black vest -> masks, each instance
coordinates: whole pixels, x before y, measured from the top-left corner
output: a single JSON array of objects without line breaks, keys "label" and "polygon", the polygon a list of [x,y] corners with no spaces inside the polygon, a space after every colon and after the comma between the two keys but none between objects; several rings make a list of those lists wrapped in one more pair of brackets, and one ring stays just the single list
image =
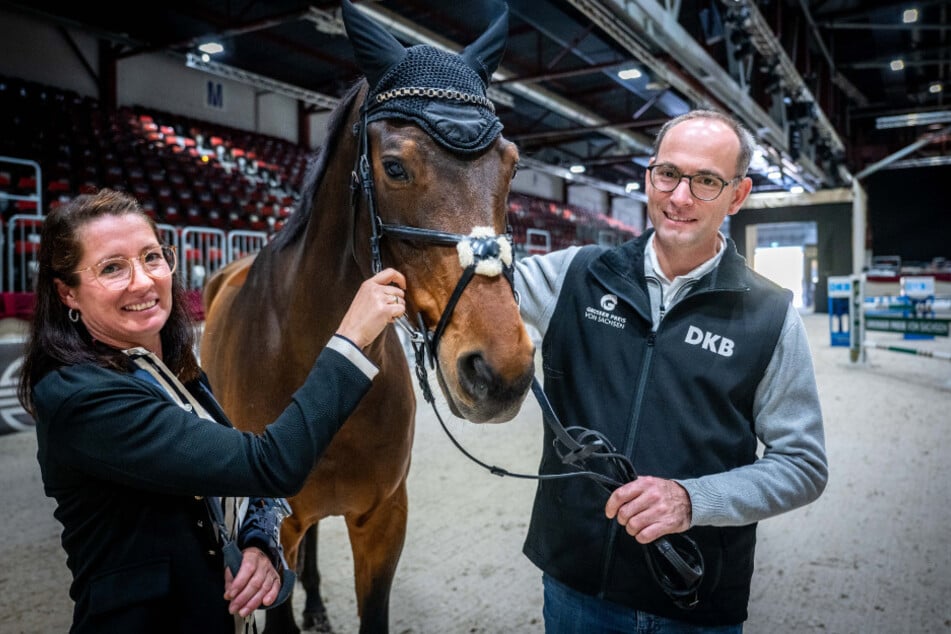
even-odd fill
[{"label": "black vest", "polygon": [[[579,425],[600,431],[631,460],[639,474],[682,480],[720,472],[755,461],[757,448],[752,411],[754,392],[771,358],[783,324],[791,294],[751,271],[730,241],[718,267],[699,280],[665,316],[656,332],[652,332],[648,291],[644,276],[644,249],[649,233],[614,250],[586,246],[572,261],[542,345],[545,390],[564,426]],[[606,520],[603,510],[607,495],[597,484],[583,477],[539,482],[524,554],[543,570],[576,590],[654,614],[701,624],[735,624],[746,620],[755,541],[755,525],[739,527],[694,527],[688,532],[701,546],[706,566],[698,607],[688,611],[676,607],[649,575],[642,547],[613,520]],[[552,448],[552,435],[546,428],[540,474],[566,471]]]}]

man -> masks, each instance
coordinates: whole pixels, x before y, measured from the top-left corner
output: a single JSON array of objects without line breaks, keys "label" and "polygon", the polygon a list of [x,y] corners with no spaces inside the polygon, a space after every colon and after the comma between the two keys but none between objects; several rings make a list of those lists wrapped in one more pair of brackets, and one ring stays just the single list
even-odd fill
[{"label": "man", "polygon": [[[522,259],[516,281],[524,319],[540,331],[546,394],[562,424],[587,427],[602,434],[641,475],[606,495],[595,481],[582,477],[540,481],[524,552],[544,572],[546,633],[575,632],[741,632],[747,614],[757,521],[815,501],[826,485],[827,472],[822,421],[811,355],[801,318],[791,302],[792,294],[753,272],[719,229],[725,217],[737,213],[753,187],[746,174],[754,146],[750,134],[729,116],[700,109],[670,120],[658,134],[645,181],[648,216],[654,229],[616,248],[590,246]],[[704,574],[698,589],[678,596],[663,590],[663,563],[649,543],[669,535],[687,556],[690,544],[680,533],[693,539],[702,554]],[[547,429],[540,473],[566,472]],[[766,449],[757,456],[758,439]]]}]

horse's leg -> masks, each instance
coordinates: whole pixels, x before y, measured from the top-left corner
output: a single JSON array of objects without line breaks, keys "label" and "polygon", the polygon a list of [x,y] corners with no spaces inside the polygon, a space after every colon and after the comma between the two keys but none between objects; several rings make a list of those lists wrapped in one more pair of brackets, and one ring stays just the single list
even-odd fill
[{"label": "horse's leg", "polygon": [[407,508],[406,482],[405,477],[394,493],[364,516],[356,517],[347,516],[346,521],[353,554],[356,590],[361,634],[386,634],[388,630],[388,609],[390,592],[406,534]]},{"label": "horse's leg", "polygon": [[314,524],[306,530],[298,552],[298,574],[301,585],[305,592],[305,604],[302,617],[303,629],[307,631],[314,631],[327,634],[331,634],[332,630],[320,592],[320,578],[317,553],[318,539],[318,524]]}]

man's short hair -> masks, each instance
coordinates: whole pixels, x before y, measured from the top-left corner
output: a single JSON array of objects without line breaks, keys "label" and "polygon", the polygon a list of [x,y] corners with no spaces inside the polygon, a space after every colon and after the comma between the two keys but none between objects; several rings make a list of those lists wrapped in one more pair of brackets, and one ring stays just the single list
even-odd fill
[{"label": "man's short hair", "polygon": [[688,120],[699,119],[713,119],[723,123],[733,130],[737,137],[740,147],[736,165],[736,176],[745,177],[751,161],[755,145],[754,138],[747,128],[735,118],[715,110],[703,109],[695,109],[667,121],[659,131],[654,142],[653,151],[655,157],[658,153],[663,139],[668,131],[673,127]]}]

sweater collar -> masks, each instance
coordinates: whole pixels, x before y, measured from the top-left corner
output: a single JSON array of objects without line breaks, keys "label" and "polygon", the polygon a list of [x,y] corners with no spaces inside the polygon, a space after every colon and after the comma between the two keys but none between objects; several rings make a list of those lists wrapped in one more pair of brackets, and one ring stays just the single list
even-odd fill
[{"label": "sweater collar", "polygon": [[[603,253],[593,264],[593,268],[605,268],[612,274],[640,287],[645,286],[644,275],[647,246],[654,233],[654,229],[648,229],[639,236]],[[734,241],[724,236],[724,246],[714,258],[718,261],[699,276],[700,284],[711,289],[736,290],[747,290],[750,283],[746,261],[737,251]]]}]

